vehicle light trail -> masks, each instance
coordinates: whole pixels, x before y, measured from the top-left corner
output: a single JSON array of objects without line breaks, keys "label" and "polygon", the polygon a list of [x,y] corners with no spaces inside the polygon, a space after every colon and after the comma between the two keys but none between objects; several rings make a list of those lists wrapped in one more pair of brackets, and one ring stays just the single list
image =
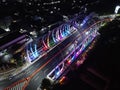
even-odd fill
[{"label": "vehicle light trail", "polygon": [[16,85],[16,83],[19,83],[27,80],[27,84],[26,82],[25,85],[24,85],[22,90],[26,90],[25,89],[29,83],[32,78],[42,69],[49,63],[59,54],[65,49],[71,45],[74,41],[87,31],[93,26],[102,22],[107,21],[111,21],[111,19],[103,19],[105,20],[98,21],[93,24],[82,32],[78,34],[79,35],[75,37],[77,38],[73,38],[75,39],[67,45],[57,53],[50,59],[40,67],[29,76],[23,79],[21,80],[23,81],[20,80],[16,82],[10,86],[4,89],[5,90],[11,90],[9,89]]}]

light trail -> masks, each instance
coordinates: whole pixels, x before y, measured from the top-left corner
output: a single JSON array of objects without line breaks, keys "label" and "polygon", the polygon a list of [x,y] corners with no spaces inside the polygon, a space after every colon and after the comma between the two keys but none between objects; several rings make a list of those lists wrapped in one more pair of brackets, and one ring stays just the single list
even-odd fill
[{"label": "light trail", "polygon": [[25,78],[14,83],[8,87],[3,90],[11,90],[9,89],[16,85],[16,83],[19,83],[24,81],[27,80],[27,84],[26,82],[22,90],[26,90],[25,89],[29,83],[32,78],[42,69],[47,65],[49,64],[47,63],[50,63],[53,59],[54,58],[65,49],[71,45],[74,41],[87,31],[92,27],[95,25],[104,21],[111,21],[111,19],[103,19],[105,20],[98,21],[93,24],[82,32],[71,42],[63,48],[50,59],[39,68],[29,76]]}]

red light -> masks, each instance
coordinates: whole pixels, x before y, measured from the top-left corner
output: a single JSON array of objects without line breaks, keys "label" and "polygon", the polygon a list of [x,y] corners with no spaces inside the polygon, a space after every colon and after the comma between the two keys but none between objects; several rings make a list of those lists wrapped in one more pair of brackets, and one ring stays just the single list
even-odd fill
[{"label": "red light", "polygon": [[66,78],[64,75],[59,81],[60,84],[64,84],[63,83]]},{"label": "red light", "polygon": [[49,48],[44,47],[43,50],[44,51],[45,51]]},{"label": "red light", "polygon": [[71,64],[71,60],[70,59],[66,61],[68,62],[66,63]]}]

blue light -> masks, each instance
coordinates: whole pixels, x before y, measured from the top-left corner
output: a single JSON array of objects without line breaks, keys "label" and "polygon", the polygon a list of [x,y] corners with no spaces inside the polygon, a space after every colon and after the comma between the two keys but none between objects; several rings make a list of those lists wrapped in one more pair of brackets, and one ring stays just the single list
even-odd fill
[{"label": "blue light", "polygon": [[35,56],[37,57],[38,56],[37,45],[36,44],[34,45],[35,51]]},{"label": "blue light", "polygon": [[58,77],[60,74],[59,70],[56,74]]},{"label": "blue light", "polygon": [[62,36],[65,37],[65,33],[63,29],[62,34]]},{"label": "blue light", "polygon": [[77,28],[79,27],[77,22],[75,21],[73,21],[73,25],[76,29]]},{"label": "blue light", "polygon": [[63,31],[61,27],[60,30],[60,32],[62,37],[65,37],[64,30]]},{"label": "blue light", "polygon": [[65,26],[67,34],[70,34],[69,29],[70,31],[69,25],[66,25],[66,28]]},{"label": "blue light", "polygon": [[64,28],[63,29],[63,33],[66,38],[67,34]]},{"label": "blue light", "polygon": [[55,44],[57,42],[54,36],[54,31],[52,33],[52,37]]},{"label": "blue light", "polygon": [[75,54],[72,58],[73,61],[75,58]]},{"label": "blue light", "polygon": [[33,56],[35,57],[36,56],[34,52],[32,46],[31,48],[31,43],[30,45],[30,51],[31,51]]},{"label": "blue light", "polygon": [[84,21],[79,25],[83,26],[86,22],[86,20],[82,20]]},{"label": "blue light", "polygon": [[68,28],[66,24],[64,27],[66,37],[69,33]]},{"label": "blue light", "polygon": [[30,43],[30,50],[32,53],[33,57],[29,56],[32,58],[30,59],[36,59],[34,58],[38,57],[37,46],[38,45],[34,45],[34,50],[36,51],[33,51],[33,47],[32,49],[31,45]]},{"label": "blue light", "polygon": [[60,71],[59,67],[57,69],[56,67],[55,73],[57,79],[60,75]]}]

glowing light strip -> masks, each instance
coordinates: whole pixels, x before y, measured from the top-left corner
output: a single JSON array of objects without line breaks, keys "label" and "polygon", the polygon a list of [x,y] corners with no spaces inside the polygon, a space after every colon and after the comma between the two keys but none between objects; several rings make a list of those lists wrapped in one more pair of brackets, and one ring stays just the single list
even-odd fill
[{"label": "glowing light strip", "polygon": [[7,47],[16,42],[18,42],[18,41],[23,39],[26,38],[26,35],[23,35],[19,37],[14,40],[11,41],[1,46],[0,45],[0,49],[3,49]]},{"label": "glowing light strip", "polygon": [[78,29],[77,22],[75,21],[73,21],[73,26]]},{"label": "glowing light strip", "polygon": [[62,40],[62,36],[61,29],[59,29],[59,36],[60,40]]},{"label": "glowing light strip", "polygon": [[65,31],[64,27],[63,29],[63,24],[61,27],[63,37],[65,37],[66,36]]},{"label": "glowing light strip", "polygon": [[60,33],[60,38],[62,39],[64,37],[62,33],[62,29],[61,28],[59,29]]},{"label": "glowing light strip", "polygon": [[38,56],[37,45],[36,44],[34,45],[35,49],[35,53],[36,57]]},{"label": "glowing light strip", "polygon": [[62,39],[64,36],[64,32],[62,28],[62,26],[60,26],[60,31]]},{"label": "glowing light strip", "polygon": [[31,51],[33,56],[34,56],[35,59],[36,57],[36,56],[34,52],[32,46],[31,48],[31,43],[30,45],[30,51]]},{"label": "glowing light strip", "polygon": [[26,50],[27,56],[27,58],[30,63],[32,60],[29,55],[28,49]]},{"label": "glowing light strip", "polygon": [[[58,66],[55,70],[55,73],[56,77],[59,77],[60,73],[60,68]],[[57,68],[58,70],[59,71],[56,70]]]},{"label": "glowing light strip", "polygon": [[58,28],[58,38],[59,42],[61,39],[60,34],[60,30]]},{"label": "glowing light strip", "polygon": [[43,44],[46,49],[48,48],[44,41],[44,37],[43,35],[42,42]]},{"label": "glowing light strip", "polygon": [[63,29],[62,34],[64,38],[66,35],[64,29]]},{"label": "glowing light strip", "polygon": [[59,34],[59,30],[57,30],[56,33],[56,40],[59,41],[60,39]]},{"label": "glowing light strip", "polygon": [[67,31],[69,35],[70,33],[70,25],[67,25]]},{"label": "glowing light strip", "polygon": [[57,29],[55,33],[55,38],[58,43],[59,40],[57,38]]},{"label": "glowing light strip", "polygon": [[57,42],[54,36],[54,31],[56,30],[53,30],[52,33],[52,38],[55,44]]},{"label": "glowing light strip", "polygon": [[68,36],[69,33],[70,35],[69,29],[69,25],[65,25],[65,30]]},{"label": "glowing light strip", "polygon": [[49,31],[47,38],[47,46],[49,49],[50,45],[49,39],[50,33]]},{"label": "glowing light strip", "polygon": [[63,28],[65,36],[69,35],[68,34],[64,25]]},{"label": "glowing light strip", "polygon": [[74,53],[72,57],[72,62],[76,57],[76,56],[75,52],[72,53]]}]

